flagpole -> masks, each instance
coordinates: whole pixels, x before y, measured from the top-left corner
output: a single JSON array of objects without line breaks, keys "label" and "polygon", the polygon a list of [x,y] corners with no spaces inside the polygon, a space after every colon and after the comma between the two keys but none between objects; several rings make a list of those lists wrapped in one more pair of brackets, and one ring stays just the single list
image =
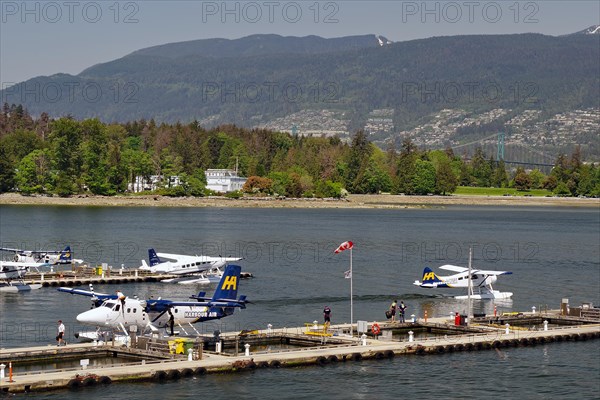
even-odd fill
[{"label": "flagpole", "polygon": [[353,283],[352,262],[352,247],[350,250],[350,298],[351,312],[350,331],[350,335],[353,336],[353,287]]}]

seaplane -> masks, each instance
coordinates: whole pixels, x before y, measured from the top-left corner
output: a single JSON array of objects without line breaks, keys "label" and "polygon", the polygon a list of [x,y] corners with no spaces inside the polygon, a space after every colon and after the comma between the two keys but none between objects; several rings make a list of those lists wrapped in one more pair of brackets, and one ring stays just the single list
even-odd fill
[{"label": "seaplane", "polygon": [[31,262],[1,261],[0,262],[0,291],[5,292],[12,292],[27,291],[41,288],[42,284],[25,284],[24,277],[30,268],[36,268],[43,265],[43,264]]},{"label": "seaplane", "polygon": [[[60,287],[59,291],[76,295],[81,295],[91,297],[93,308],[77,315],[76,320],[82,323],[98,327],[97,332],[107,328],[121,332],[121,335],[128,335],[132,327],[139,332],[143,333],[149,331],[158,335],[161,329],[166,329],[167,336],[175,333],[173,328],[176,324],[186,334],[184,325],[189,326],[195,333],[200,334],[191,324],[222,318],[232,315],[236,308],[244,309],[249,302],[243,294],[237,298],[241,267],[236,265],[227,265],[213,297],[206,297],[205,291],[189,297],[194,301],[183,301],[159,299],[151,299],[143,300],[128,297],[119,299],[116,295],[111,295],[94,292],[91,286],[89,291],[74,288]],[[85,338],[90,339],[89,333]]]},{"label": "seaplane", "polygon": [[[152,248],[148,250],[149,265],[142,259],[142,266],[138,269],[150,271],[154,273],[175,275],[178,277],[162,280],[162,282],[170,283],[191,284],[201,284],[218,283],[223,274],[223,268],[230,262],[240,261],[242,258],[225,257],[193,256],[177,254],[162,253],[158,253]],[[169,259],[174,261],[163,260]]]},{"label": "seaplane", "polygon": [[[158,253],[152,248],[148,250],[150,266],[142,259],[142,266],[138,269],[150,271],[154,273],[177,275],[187,275],[197,273],[205,272],[215,268],[223,267],[230,262],[240,261],[242,258],[224,257],[197,256],[163,253]],[[174,260],[173,261],[163,260],[164,259]]]},{"label": "seaplane", "polygon": [[65,250],[59,251],[43,251],[25,250],[10,248],[0,248],[0,251],[15,253],[11,261],[0,261],[0,291],[9,292],[27,291],[41,288],[40,284],[32,284],[28,285],[24,283],[24,276],[32,269],[39,272],[39,268],[46,267],[51,267],[61,264],[82,263],[84,260],[73,259],[70,246],[66,246]]},{"label": "seaplane", "polygon": [[466,288],[470,294],[453,297],[457,299],[465,299],[469,298],[476,299],[507,299],[512,296],[513,292],[502,292],[493,289],[492,284],[497,281],[498,276],[512,274],[512,272],[506,271],[494,271],[475,269],[471,269],[471,278],[469,281],[469,268],[452,265],[441,265],[440,269],[457,272],[457,274],[449,276],[437,276],[429,267],[425,267],[423,272],[422,281],[415,281],[414,285],[426,288]]},{"label": "seaplane", "polygon": [[64,250],[60,251],[29,250],[25,250],[12,248],[0,248],[0,251],[9,252],[13,252],[14,256],[12,261],[26,263],[38,263],[38,266],[48,266],[60,264],[83,263],[83,260],[73,258],[70,246],[66,246]]}]

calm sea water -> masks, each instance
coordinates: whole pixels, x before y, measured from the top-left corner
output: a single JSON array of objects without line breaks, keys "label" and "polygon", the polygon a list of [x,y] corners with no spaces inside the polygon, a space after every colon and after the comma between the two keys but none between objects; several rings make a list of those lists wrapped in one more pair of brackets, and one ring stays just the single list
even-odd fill
[{"label": "calm sea water", "polygon": [[[354,318],[364,320],[384,319],[384,311],[395,297],[409,305],[408,314],[446,316],[455,311],[466,312],[466,302],[447,297],[462,292],[422,289],[411,284],[421,277],[423,268],[451,264],[467,266],[470,247],[473,253],[473,267],[512,271],[513,275],[501,277],[494,288],[515,293],[509,302],[475,301],[474,312],[492,313],[495,304],[499,311],[558,308],[562,298],[567,298],[574,307],[585,301],[600,305],[600,213],[598,209],[467,207],[409,210],[309,210],[64,207],[0,206],[0,244],[4,247],[55,249],[70,244],[77,258],[83,258],[92,264],[106,262],[117,268],[139,267],[150,246],[161,252],[241,256],[243,269],[253,273],[256,278],[242,281],[240,291],[255,303],[245,310],[216,323],[197,325],[204,332],[264,328],[270,323],[275,327],[298,326],[321,317],[324,304],[333,308],[333,323],[350,321],[350,280],[343,277],[350,264],[350,251],[334,255],[333,250],[343,241],[352,240]],[[393,361],[352,363],[316,368],[272,370],[227,376],[210,376],[162,385],[132,384],[69,394],[73,398],[123,397],[128,398],[197,397],[199,392],[214,398],[248,397],[313,398],[320,395],[335,398],[399,397],[426,398],[439,395],[449,398],[479,398],[491,396],[518,396],[522,398],[598,398],[600,391],[600,359],[597,341],[578,343],[564,343],[526,348],[427,357],[397,358]],[[84,327],[77,326],[76,315],[90,307],[89,300],[46,288],[30,293],[0,294],[0,347],[53,343],[58,318],[66,322],[68,336]],[[137,283],[118,287],[128,295],[149,296],[183,299],[200,290],[212,291],[211,287]],[[113,293],[115,285],[97,285],[94,290]],[[63,398],[64,394],[48,394],[46,398]]]}]

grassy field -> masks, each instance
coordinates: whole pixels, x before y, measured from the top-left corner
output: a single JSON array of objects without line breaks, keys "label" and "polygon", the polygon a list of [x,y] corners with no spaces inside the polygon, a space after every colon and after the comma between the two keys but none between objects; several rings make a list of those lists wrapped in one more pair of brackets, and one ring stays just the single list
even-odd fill
[{"label": "grassy field", "polygon": [[516,196],[532,196],[539,197],[552,196],[552,192],[544,189],[534,189],[527,191],[519,191],[513,188],[492,188],[470,187],[459,186],[453,194],[460,195],[470,195],[493,196],[501,196],[505,195]]}]

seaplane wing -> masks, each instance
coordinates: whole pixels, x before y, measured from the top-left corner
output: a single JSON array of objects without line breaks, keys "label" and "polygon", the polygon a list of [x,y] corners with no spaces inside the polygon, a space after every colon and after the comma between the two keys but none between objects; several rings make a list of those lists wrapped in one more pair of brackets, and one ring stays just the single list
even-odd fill
[{"label": "seaplane wing", "polygon": [[512,274],[512,272],[508,271],[500,271],[480,270],[474,270],[473,273],[481,274],[489,276],[508,275]]},{"label": "seaplane wing", "polygon": [[111,298],[115,299],[118,297],[115,295],[110,295],[102,293],[80,289],[64,287],[61,287],[57,289],[58,291],[67,293],[72,294],[81,295],[91,297],[103,297],[108,299]]},{"label": "seaplane wing", "polygon": [[198,257],[186,255],[177,254],[165,253],[156,253],[157,256],[161,258],[165,258],[170,260],[174,260],[178,262],[184,263],[188,262],[195,262]]},{"label": "seaplane wing", "polygon": [[178,254],[162,253],[156,253],[157,257],[175,260],[180,263],[205,262],[216,262],[220,261],[227,262],[231,262],[240,261],[242,258],[226,257],[197,256],[182,255]]},{"label": "seaplane wing", "polygon": [[459,273],[462,272],[468,271],[468,268],[458,266],[450,265],[443,265],[438,268],[442,269],[447,270]]}]

